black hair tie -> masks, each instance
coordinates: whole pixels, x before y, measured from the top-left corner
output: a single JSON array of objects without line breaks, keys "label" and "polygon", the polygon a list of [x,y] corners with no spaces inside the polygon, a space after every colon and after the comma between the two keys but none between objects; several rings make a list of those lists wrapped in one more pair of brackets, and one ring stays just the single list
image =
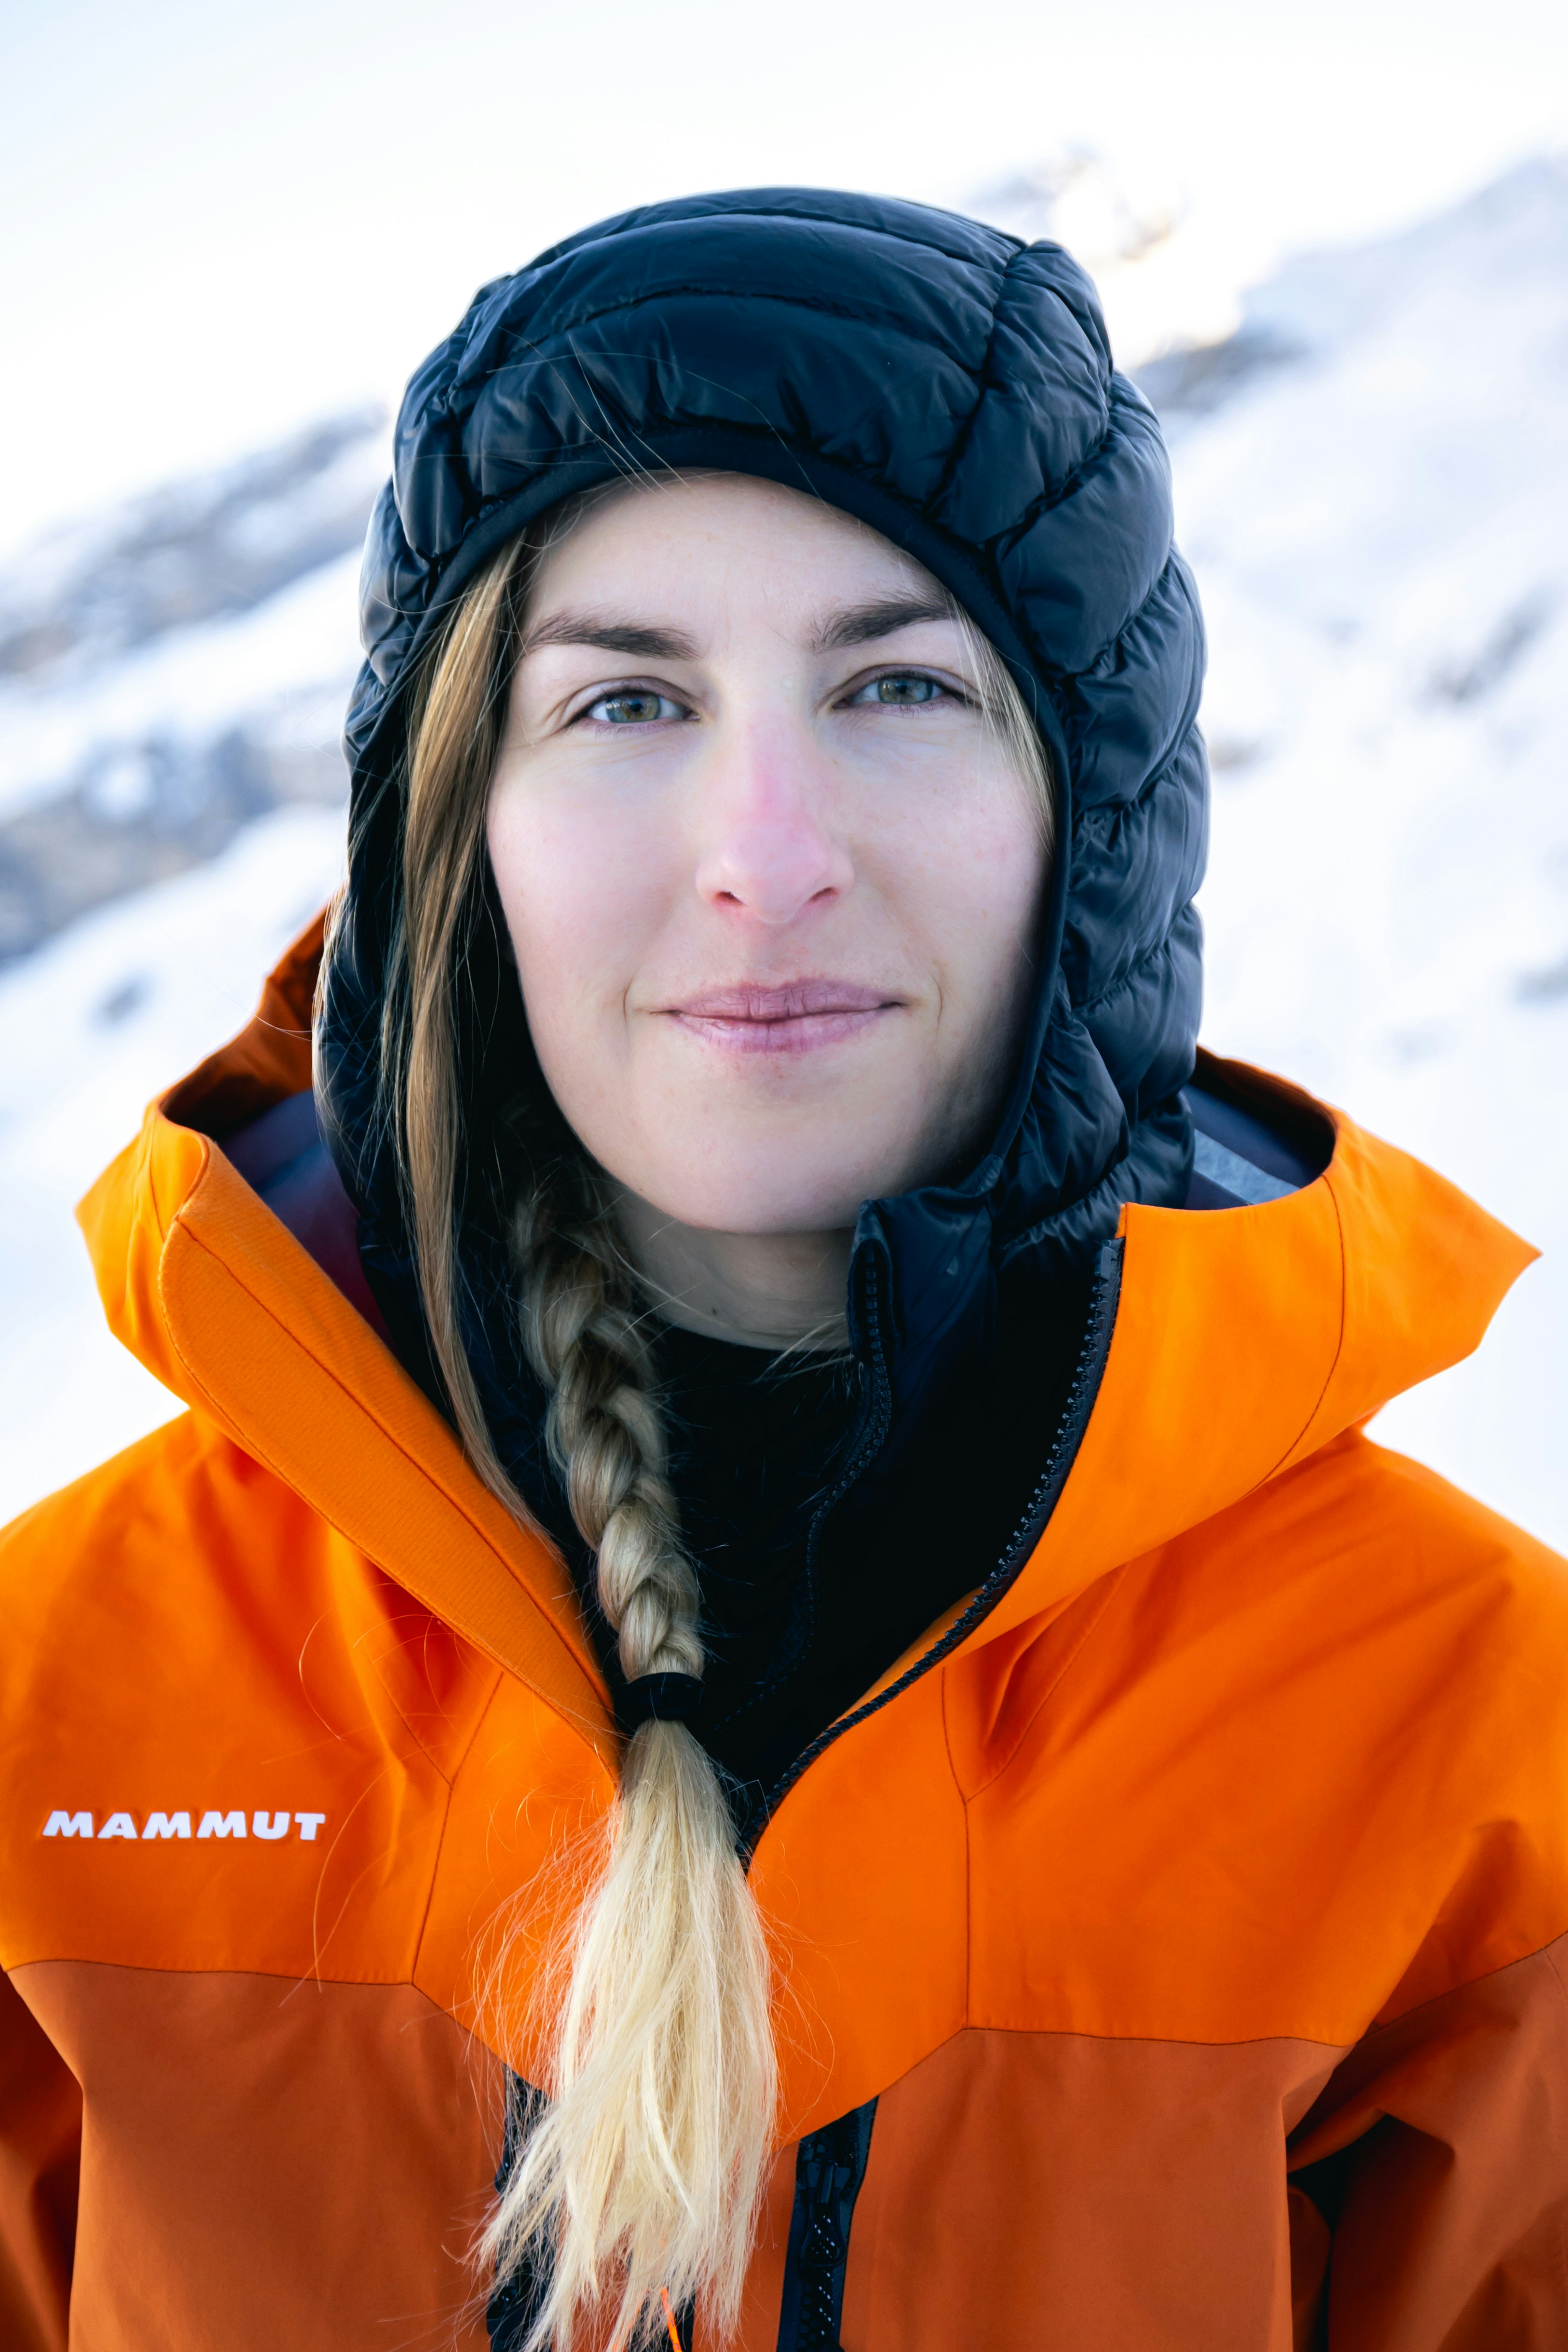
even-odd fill
[{"label": "black hair tie", "polygon": [[616,1708],[617,1725],[628,1737],[649,1719],[689,1724],[698,1710],[703,1689],[702,1680],[678,1672],[647,1674],[626,1684],[619,1695]]}]

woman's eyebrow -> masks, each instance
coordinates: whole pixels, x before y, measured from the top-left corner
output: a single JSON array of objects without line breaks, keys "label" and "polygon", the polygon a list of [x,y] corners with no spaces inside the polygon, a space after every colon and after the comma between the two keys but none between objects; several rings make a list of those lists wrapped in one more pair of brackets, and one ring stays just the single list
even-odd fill
[{"label": "woman's eyebrow", "polygon": [[682,632],[599,614],[566,610],[545,618],[526,633],[520,651],[523,657],[541,646],[557,645],[585,646],[624,655],[647,658],[694,659],[698,651],[694,641]]},{"label": "woman's eyebrow", "polygon": [[815,648],[818,651],[835,650],[864,644],[893,634],[906,626],[919,623],[952,621],[952,608],[943,600],[917,596],[879,600],[842,610],[824,622],[816,635]]},{"label": "woman's eyebrow", "polygon": [[[545,646],[583,646],[642,658],[695,659],[699,648],[685,632],[595,612],[566,610],[546,617],[527,632],[520,651],[523,656]],[[837,650],[871,642],[915,624],[951,621],[952,606],[941,599],[915,596],[876,600],[844,609],[827,617],[816,630],[813,642],[815,651]]]}]

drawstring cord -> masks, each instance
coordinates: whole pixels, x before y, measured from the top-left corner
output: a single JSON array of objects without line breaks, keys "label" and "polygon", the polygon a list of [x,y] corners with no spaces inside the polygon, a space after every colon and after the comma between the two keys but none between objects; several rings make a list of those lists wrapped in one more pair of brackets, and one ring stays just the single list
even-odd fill
[{"label": "drawstring cord", "polygon": [[661,2301],[673,2352],[683,2352],[668,2288],[661,2288]]}]

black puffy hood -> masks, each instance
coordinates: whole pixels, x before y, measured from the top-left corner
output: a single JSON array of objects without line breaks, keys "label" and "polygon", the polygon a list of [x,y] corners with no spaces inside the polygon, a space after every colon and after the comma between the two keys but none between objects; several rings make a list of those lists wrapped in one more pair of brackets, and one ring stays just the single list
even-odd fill
[{"label": "black puffy hood", "polygon": [[[763,190],[681,200],[627,213],[574,236],[485,289],[411,381],[395,429],[395,470],[370,526],[361,589],[365,660],[346,722],[353,782],[349,890],[329,960],[318,1038],[318,1090],[333,1157],[362,1216],[362,1254],[405,1352],[421,1353],[409,1246],[385,1119],[376,1117],[377,1043],[399,869],[405,689],[419,656],[457,593],[505,540],[550,506],[591,484],[657,464],[744,472],[809,491],[871,525],[930,569],[988,634],[1023,686],[1047,747],[1058,796],[1058,845],[1032,1031],[993,1147],[962,1181],[864,1204],[849,1292],[852,1344],[882,1397],[881,1426],[910,1437],[934,1400],[984,1358],[1002,1287],[1070,1292],[1130,1199],[1179,1204],[1192,1172],[1192,1130],[1178,1094],[1192,1075],[1202,986],[1196,891],[1206,850],[1206,769],[1196,722],[1205,647],[1194,583],[1173,544],[1169,467],[1153,411],[1112,363],[1093,286],[1067,253],[920,205],[812,190]],[[470,1353],[503,1456],[536,1491],[538,1406],[506,1301],[505,1206],[522,1179],[517,1121],[475,1106],[461,1244]],[[514,980],[502,958],[478,980],[471,1055],[531,1063]]]}]

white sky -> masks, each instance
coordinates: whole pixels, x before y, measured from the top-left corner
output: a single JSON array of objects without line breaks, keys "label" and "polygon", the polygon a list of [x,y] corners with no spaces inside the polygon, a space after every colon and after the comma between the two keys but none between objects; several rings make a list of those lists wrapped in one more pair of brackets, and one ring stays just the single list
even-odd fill
[{"label": "white sky", "polygon": [[1065,0],[8,0],[0,24],[1,446],[0,547],[141,483],[220,459],[356,398],[391,396],[484,278],[517,266],[544,243],[616,207],[688,190],[786,181],[871,187],[955,204],[1072,141],[1101,150],[1134,193],[1185,205],[1192,226],[1191,331],[1213,331],[1227,296],[1299,246],[1363,235],[1419,216],[1528,153],[1568,141],[1568,12],[1559,0],[1121,0],[1094,8]]}]

